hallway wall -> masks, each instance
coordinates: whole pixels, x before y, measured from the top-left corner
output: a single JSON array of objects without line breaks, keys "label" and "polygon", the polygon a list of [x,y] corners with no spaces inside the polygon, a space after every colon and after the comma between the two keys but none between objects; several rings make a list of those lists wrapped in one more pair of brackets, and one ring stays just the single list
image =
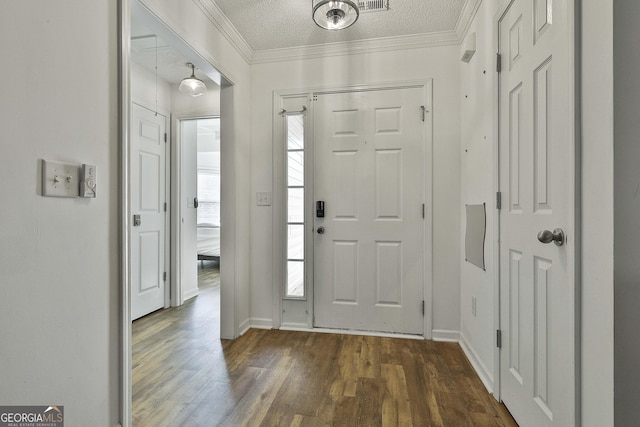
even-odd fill
[{"label": "hallway wall", "polygon": [[[70,0],[65,2],[35,1],[12,1],[3,3],[0,15],[0,49],[3,59],[3,69],[0,81],[0,124],[0,169],[4,184],[0,188],[0,290],[0,401],[2,405],[63,405],[67,426],[113,426],[119,421],[120,393],[120,316],[118,196],[117,2],[105,0]],[[40,159],[97,165],[97,198],[81,199],[41,197]]]},{"label": "hallway wall", "polygon": [[[485,262],[485,270],[465,261],[463,253],[460,259],[461,285],[460,312],[461,316],[461,340],[476,369],[490,391],[494,390],[494,347],[495,339],[494,316],[494,286],[496,273],[494,268],[495,234],[494,222],[496,217],[494,179],[495,168],[494,149],[497,137],[494,133],[494,101],[496,72],[495,65],[495,50],[493,34],[493,19],[498,7],[499,0],[484,0],[477,12],[467,34],[467,40],[474,32],[476,37],[476,52],[469,63],[460,62],[461,90],[459,99],[461,112],[461,144],[459,153],[461,157],[461,247],[464,253],[466,217],[464,208],[466,204],[479,204],[486,203],[486,233],[484,250]],[[472,298],[476,298],[476,314],[472,313]],[[461,58],[466,41],[458,49]]]}]

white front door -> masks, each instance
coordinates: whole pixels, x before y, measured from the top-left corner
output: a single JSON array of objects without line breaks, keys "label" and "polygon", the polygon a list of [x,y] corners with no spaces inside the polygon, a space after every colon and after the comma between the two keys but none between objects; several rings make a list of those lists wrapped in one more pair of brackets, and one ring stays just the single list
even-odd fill
[{"label": "white front door", "polygon": [[[576,248],[574,215],[575,203],[574,66],[573,1],[554,2],[546,0],[513,0],[499,21],[499,40],[501,56],[500,90],[500,145],[499,149],[500,187],[503,202],[500,215],[500,317],[502,344],[500,362],[501,397],[520,426],[574,426],[576,421],[576,286],[574,273]],[[561,245],[540,242],[538,235],[540,231],[562,229],[566,235]]]},{"label": "white front door", "polygon": [[131,316],[133,320],[165,306],[165,276],[166,244],[165,240],[166,214],[166,169],[167,149],[165,141],[166,117],[156,113],[136,104],[132,104],[131,140],[130,149],[130,202],[132,218],[130,224],[131,248]]},{"label": "white front door", "polygon": [[402,89],[325,94],[319,94],[314,105],[314,198],[325,202],[325,218],[315,218],[314,249],[314,326],[319,327],[415,334],[423,334],[423,282],[424,124],[420,107],[424,102],[424,88],[406,88]]}]

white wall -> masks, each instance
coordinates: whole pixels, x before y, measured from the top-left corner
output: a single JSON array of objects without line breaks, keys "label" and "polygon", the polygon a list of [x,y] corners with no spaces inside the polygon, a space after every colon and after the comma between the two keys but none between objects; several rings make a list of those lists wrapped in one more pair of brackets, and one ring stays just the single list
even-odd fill
[{"label": "white wall", "polygon": [[[65,2],[36,1],[3,3],[0,15],[0,46],[3,68],[0,84],[0,169],[5,185],[0,186],[0,289],[0,402],[4,405],[64,405],[67,426],[114,426],[118,421],[119,399],[120,321],[118,221],[117,40],[117,2],[105,0],[70,0]],[[40,196],[40,159],[97,165],[97,199],[47,198]]]},{"label": "white wall", "polygon": [[[461,77],[461,145],[460,149],[462,176],[461,204],[462,212],[461,248],[463,252],[460,258],[461,286],[460,312],[461,316],[461,338],[466,351],[470,355],[489,390],[493,390],[495,337],[494,316],[494,281],[496,273],[494,267],[495,234],[494,223],[496,214],[495,203],[494,175],[496,167],[494,156],[494,147],[497,136],[494,132],[495,59],[496,49],[494,45],[493,30],[493,21],[500,2],[496,0],[484,0],[480,6],[467,34],[475,33],[477,50],[469,63],[459,62]],[[485,271],[464,260],[465,204],[481,204],[486,203]],[[476,315],[472,315],[472,297],[476,298]],[[459,51],[461,58],[465,41]]]},{"label": "white wall", "polygon": [[153,111],[157,109],[159,113],[167,114],[171,112],[172,104],[172,94],[170,84],[158,77],[156,85],[156,78],[154,73],[132,61],[130,68],[130,79],[131,101],[137,103]]},{"label": "white wall", "polygon": [[[460,139],[458,46],[363,54],[297,61],[257,64],[252,66],[252,123],[252,195],[257,192],[272,191],[272,147],[273,91],[299,88],[340,87],[348,85],[433,79],[434,130],[433,147],[434,217],[433,330],[459,331],[459,239]],[[264,255],[272,253],[272,209],[252,206],[251,318],[272,319],[272,257]]]},{"label": "white wall", "polygon": [[640,417],[640,372],[637,365],[640,360],[640,336],[638,329],[640,322],[640,259],[639,255],[640,241],[640,140],[640,123],[638,111],[640,111],[640,85],[637,80],[640,69],[640,51],[638,47],[640,32],[637,21],[640,16],[640,4],[636,1],[615,1],[613,11],[614,116],[614,189],[614,210],[615,232],[614,236],[615,342],[615,423],[620,426],[637,424]]}]

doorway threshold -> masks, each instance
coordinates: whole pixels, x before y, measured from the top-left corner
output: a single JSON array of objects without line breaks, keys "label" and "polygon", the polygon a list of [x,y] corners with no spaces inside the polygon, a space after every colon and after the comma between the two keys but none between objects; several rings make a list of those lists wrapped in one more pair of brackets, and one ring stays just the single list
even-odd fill
[{"label": "doorway threshold", "polygon": [[397,338],[417,340],[425,340],[424,335],[418,335],[399,333],[395,333],[360,330],[342,329],[324,328],[309,328],[304,326],[282,325],[279,330],[292,331],[311,332],[320,333],[337,334],[352,335],[369,336],[393,338]]}]

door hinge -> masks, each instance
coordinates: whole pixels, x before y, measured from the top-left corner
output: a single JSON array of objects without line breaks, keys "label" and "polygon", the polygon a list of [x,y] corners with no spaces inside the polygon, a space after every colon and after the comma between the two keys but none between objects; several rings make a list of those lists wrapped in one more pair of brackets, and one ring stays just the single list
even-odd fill
[{"label": "door hinge", "polygon": [[167,202],[164,202],[164,212],[167,212]]},{"label": "door hinge", "polygon": [[164,133],[164,141],[165,143],[169,140],[168,139],[167,133]]},{"label": "door hinge", "polygon": [[501,192],[497,192],[496,195],[496,209],[500,210],[502,205],[502,201]]},{"label": "door hinge", "polygon": [[499,74],[502,70],[502,66],[501,55],[500,53],[497,53],[496,58],[496,70]]},{"label": "door hinge", "polygon": [[424,220],[425,216],[425,205],[423,202],[422,207],[422,217]]},{"label": "door hinge", "polygon": [[426,115],[426,113],[429,111],[424,107],[426,106],[420,106],[422,114],[422,120],[424,123]]},{"label": "door hinge", "polygon": [[496,330],[496,344],[497,348],[501,348],[502,346],[502,337],[501,330]]},{"label": "door hinge", "polygon": [[425,313],[425,302],[423,299],[422,304],[422,314],[424,317]]},{"label": "door hinge", "polygon": [[166,281],[167,277],[167,273],[165,272],[163,272],[163,281]]}]

